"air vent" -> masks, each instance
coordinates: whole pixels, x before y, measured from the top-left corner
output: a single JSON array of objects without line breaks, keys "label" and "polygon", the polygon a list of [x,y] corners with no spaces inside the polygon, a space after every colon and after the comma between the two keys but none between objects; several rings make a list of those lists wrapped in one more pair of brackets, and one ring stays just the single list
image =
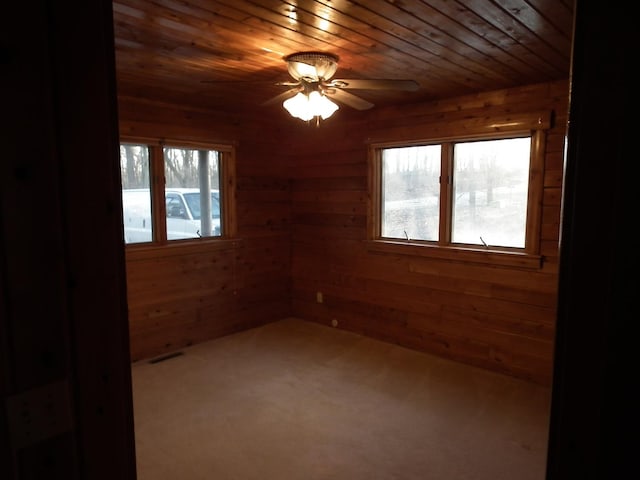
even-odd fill
[{"label": "air vent", "polygon": [[155,358],[149,361],[149,363],[154,364],[162,362],[182,355],[185,353],[181,352],[175,352],[159,357]]}]

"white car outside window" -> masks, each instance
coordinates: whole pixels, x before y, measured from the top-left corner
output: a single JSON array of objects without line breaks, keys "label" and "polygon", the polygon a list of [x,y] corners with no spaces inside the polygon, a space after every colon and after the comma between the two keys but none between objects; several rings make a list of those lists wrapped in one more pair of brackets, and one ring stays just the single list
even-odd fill
[{"label": "white car outside window", "polygon": [[[211,231],[205,234],[202,225],[208,223],[201,218],[201,201],[199,188],[172,188],[165,190],[167,240],[216,236],[221,236],[220,219],[220,202],[218,190],[211,190]],[[125,243],[132,243],[151,242],[153,239],[150,194],[149,189],[126,189],[122,191],[123,197],[123,218]]]}]

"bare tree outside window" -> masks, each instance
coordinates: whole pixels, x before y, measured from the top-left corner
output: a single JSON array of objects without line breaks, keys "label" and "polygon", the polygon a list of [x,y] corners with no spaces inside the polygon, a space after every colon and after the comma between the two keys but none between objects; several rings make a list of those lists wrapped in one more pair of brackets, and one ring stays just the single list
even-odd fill
[{"label": "bare tree outside window", "polygon": [[120,144],[121,171],[122,189],[141,188],[149,188],[149,152],[146,145]]}]

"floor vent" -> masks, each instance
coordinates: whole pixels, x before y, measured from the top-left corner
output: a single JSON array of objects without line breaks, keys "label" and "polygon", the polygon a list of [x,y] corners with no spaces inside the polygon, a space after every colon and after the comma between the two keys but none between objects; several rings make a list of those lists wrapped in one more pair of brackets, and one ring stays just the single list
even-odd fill
[{"label": "floor vent", "polygon": [[149,361],[149,363],[153,364],[161,362],[183,355],[183,352],[177,352],[169,354],[159,357],[155,358]]}]

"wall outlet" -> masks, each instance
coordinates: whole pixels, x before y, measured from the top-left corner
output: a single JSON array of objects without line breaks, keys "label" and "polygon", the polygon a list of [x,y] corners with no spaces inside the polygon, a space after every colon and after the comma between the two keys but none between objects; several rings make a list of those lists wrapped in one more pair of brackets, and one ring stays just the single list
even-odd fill
[{"label": "wall outlet", "polygon": [[316,294],[316,299],[317,303],[323,303],[323,293],[319,291]]}]

